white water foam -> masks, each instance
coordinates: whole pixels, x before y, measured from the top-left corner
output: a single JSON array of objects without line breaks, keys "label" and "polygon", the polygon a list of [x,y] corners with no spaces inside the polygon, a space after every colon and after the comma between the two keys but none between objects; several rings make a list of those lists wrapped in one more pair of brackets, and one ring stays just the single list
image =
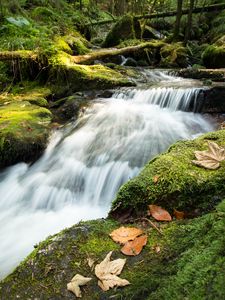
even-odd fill
[{"label": "white water foam", "polygon": [[83,117],[79,120],[78,124],[72,125],[70,131],[56,133],[44,155],[41,159],[31,166],[21,163],[7,169],[0,175],[0,234],[1,238],[0,249],[0,276],[2,277],[9,273],[32,249],[35,244],[47,236],[56,232],[81,220],[93,219],[106,216],[111,202],[120,186],[131,178],[137,175],[143,165],[154,156],[168,148],[173,142],[183,139],[191,139],[194,135],[213,130],[213,126],[200,115],[176,109],[186,109],[190,102],[191,97],[196,96],[198,90],[194,89],[157,87],[148,90],[128,89],[116,91],[112,98],[105,100],[100,100],[89,107]]}]

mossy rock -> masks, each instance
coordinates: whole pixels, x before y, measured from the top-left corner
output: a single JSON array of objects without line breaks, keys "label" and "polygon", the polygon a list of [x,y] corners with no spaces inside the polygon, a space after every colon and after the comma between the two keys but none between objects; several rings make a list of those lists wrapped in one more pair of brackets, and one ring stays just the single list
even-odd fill
[{"label": "mossy rock", "polygon": [[225,66],[225,46],[218,46],[214,44],[207,47],[203,53],[202,58],[204,65],[208,68],[224,68]]},{"label": "mossy rock", "polygon": [[[0,283],[0,299],[12,300],[16,299],[31,300],[38,299],[74,299],[74,295],[67,290],[67,284],[72,278],[77,273],[87,277],[92,277],[92,281],[82,288],[82,298],[86,300],[113,299],[155,300],[160,299],[170,300],[191,299],[223,299],[225,295],[224,277],[225,273],[225,259],[224,255],[225,239],[224,233],[225,219],[225,201],[222,201],[215,212],[195,219],[176,221],[160,225],[163,235],[159,235],[159,233],[149,226],[143,228],[148,237],[148,241],[141,254],[135,257],[125,257],[120,251],[120,246],[111,240],[109,233],[121,224],[109,219],[84,222],[65,230],[41,243],[34,250],[15,271]],[[101,262],[109,251],[113,251],[112,259],[123,258],[127,259],[125,266],[120,276],[128,280],[131,284],[123,288],[114,288],[104,293],[98,286],[94,271],[88,265],[88,258],[94,259],[96,265]],[[155,250],[157,245],[160,250],[157,254]],[[141,227],[141,223],[134,225]]]},{"label": "mossy rock", "polygon": [[90,43],[82,36],[77,32],[73,32],[72,34],[69,34],[63,37],[64,40],[70,47],[72,49],[73,55],[81,55],[89,53],[91,51],[87,48],[90,46]]},{"label": "mossy rock", "polygon": [[[215,132],[206,134],[194,140],[188,141],[180,141],[171,146],[167,152],[162,154],[151,161],[147,164],[139,175],[121,187],[112,205],[110,215],[119,219],[127,215],[135,217],[144,214],[149,204],[154,203],[163,206],[171,212],[175,209],[188,211],[191,213],[201,214],[214,208],[216,203],[222,200],[225,196],[225,188],[224,184],[225,176],[225,161],[221,162],[221,167],[217,170],[210,170],[195,166],[192,162],[195,158],[194,151],[199,150],[205,150],[208,148],[207,143],[208,139],[214,141],[224,147],[225,135],[225,130],[221,130]],[[157,183],[154,183],[154,176],[158,177]]]},{"label": "mossy rock", "polygon": [[161,58],[160,66],[165,67],[187,67],[188,65],[187,56],[187,52],[186,48],[181,44],[183,43],[177,42],[179,43],[167,44],[161,48],[160,52]]},{"label": "mossy rock", "polygon": [[124,40],[129,39],[133,39],[140,38],[141,32],[141,28],[139,22],[135,21],[131,15],[125,15],[116,23],[106,37],[106,38],[102,46],[105,47],[111,47],[115,46],[119,44]]},{"label": "mossy rock", "polygon": [[125,77],[118,72],[102,65],[95,65],[91,66],[74,64],[72,56],[69,55],[64,52],[60,52],[56,55],[51,57],[49,61],[50,65],[50,76],[49,81],[52,85],[53,91],[57,97],[70,95],[74,92],[83,90],[98,89],[112,88],[118,86],[130,86],[135,84]]},{"label": "mossy rock", "polygon": [[[1,99],[0,104],[0,112],[1,116],[0,121],[0,168],[22,161],[28,162],[33,161],[41,155],[46,147],[48,141],[49,131],[49,126],[52,117],[51,113],[48,109],[32,104],[29,102],[24,100],[17,101],[16,99],[8,98],[8,102]],[[40,102],[40,98],[34,100]],[[45,102],[43,98],[41,102]]]}]

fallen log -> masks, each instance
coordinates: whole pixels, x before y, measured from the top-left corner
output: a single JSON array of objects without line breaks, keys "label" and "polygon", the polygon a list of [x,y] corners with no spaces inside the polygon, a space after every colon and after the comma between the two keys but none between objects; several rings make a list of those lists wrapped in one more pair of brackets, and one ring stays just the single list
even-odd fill
[{"label": "fallen log", "polygon": [[[154,13],[146,15],[140,15],[134,16],[135,21],[136,20],[145,19],[162,18],[167,17],[171,17],[176,16],[177,12],[175,9],[174,11],[164,12]],[[225,9],[225,3],[219,3],[221,4],[216,4],[207,6],[203,6],[194,8],[192,13],[200,13],[204,12],[204,13],[208,12],[219,11],[223,9]],[[96,22],[88,23],[87,26],[95,26],[100,25],[113,23],[117,21],[118,19],[119,18],[114,18],[116,19],[103,20]],[[182,15],[187,15],[189,11],[189,9],[183,9],[182,11]]]},{"label": "fallen log", "polygon": [[29,60],[36,61],[38,59],[38,55],[33,52],[34,51],[24,50],[19,50],[15,51],[1,51],[0,54],[0,61],[5,61],[16,60],[31,59]]},{"label": "fallen log", "polygon": [[139,45],[126,47],[118,49],[116,48],[105,49],[97,50],[87,54],[83,55],[73,56],[73,62],[77,64],[91,64],[96,60],[101,60],[119,55],[126,55],[124,56],[146,49],[154,49],[161,48],[165,43],[161,41],[156,41],[158,42],[148,42],[142,43]]}]

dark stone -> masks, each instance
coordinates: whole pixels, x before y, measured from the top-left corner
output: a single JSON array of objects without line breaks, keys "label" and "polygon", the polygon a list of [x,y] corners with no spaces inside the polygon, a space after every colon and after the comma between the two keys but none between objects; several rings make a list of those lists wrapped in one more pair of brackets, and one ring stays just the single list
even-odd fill
[{"label": "dark stone", "polygon": [[128,57],[123,65],[125,66],[129,66],[136,67],[138,65],[137,62],[137,61],[130,57]]}]

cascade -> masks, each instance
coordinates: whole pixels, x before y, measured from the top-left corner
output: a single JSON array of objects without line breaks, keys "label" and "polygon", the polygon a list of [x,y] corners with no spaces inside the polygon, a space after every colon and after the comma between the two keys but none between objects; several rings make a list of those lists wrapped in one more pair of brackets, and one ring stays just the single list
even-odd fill
[{"label": "cascade", "polygon": [[115,91],[110,99],[96,99],[74,125],[70,124],[67,128],[54,133],[47,149],[42,157],[32,165],[21,163],[6,169],[0,175],[0,275],[2,277],[9,273],[32,249],[33,245],[42,240],[47,236],[56,232],[81,220],[93,219],[106,216],[112,201],[121,185],[133,177],[137,175],[146,162],[166,149],[177,140],[190,139],[204,132],[213,130],[213,125],[201,115],[191,112],[187,112],[191,101],[196,98],[200,90],[198,87],[184,86],[184,80],[159,72],[154,72],[145,74],[154,85],[137,88],[122,88]]}]

